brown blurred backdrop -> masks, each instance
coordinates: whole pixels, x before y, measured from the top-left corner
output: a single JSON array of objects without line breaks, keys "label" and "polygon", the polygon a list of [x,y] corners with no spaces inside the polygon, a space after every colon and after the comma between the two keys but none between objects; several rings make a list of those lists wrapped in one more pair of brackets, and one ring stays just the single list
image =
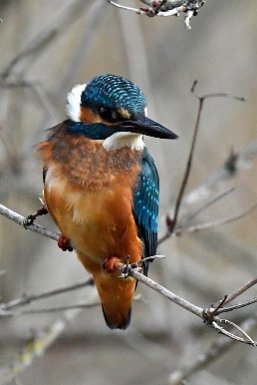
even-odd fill
[{"label": "brown blurred backdrop", "polygon": [[[148,18],[116,9],[103,0],[56,0],[52,1],[10,0],[0,2],[0,17],[4,20],[0,27],[0,80],[1,92],[0,117],[0,202],[24,215],[34,211],[38,207],[42,186],[41,166],[32,147],[45,136],[44,129],[52,126],[64,119],[66,94],[74,84],[84,82],[101,73],[112,73],[124,76],[137,83],[145,92],[149,106],[149,116],[174,130],[181,138],[174,142],[145,139],[157,163],[161,181],[160,236],[165,232],[164,220],[166,212],[173,206],[181,181],[191,141],[198,105],[197,99],[189,92],[195,78],[199,81],[196,92],[200,94],[223,92],[247,98],[245,103],[229,98],[219,98],[207,100],[204,108],[193,166],[187,192],[193,190],[226,161],[232,149],[239,152],[256,139],[257,65],[257,9],[255,0],[208,1],[191,23],[193,29],[188,31],[184,28],[183,17]],[[30,385],[91,385],[168,384],[169,374],[189,362],[218,338],[217,334],[203,325],[200,320],[150,290],[139,285],[138,292],[142,293],[146,303],[134,303],[131,327],[125,332],[113,332],[106,327],[99,307],[83,311],[66,324],[65,331],[46,353],[19,376],[19,383]],[[169,240],[160,247],[159,254],[166,254],[166,259],[152,264],[149,275],[171,290],[202,307],[209,305],[257,275],[256,230],[257,212],[252,212],[249,216],[231,224]],[[54,242],[23,229],[0,216],[0,268],[7,272],[0,280],[2,301],[7,301],[25,293],[32,294],[81,281],[87,276],[74,254],[60,252]],[[238,344],[215,364],[188,379],[188,384],[231,385],[252,385],[256,383],[256,349]],[[198,216],[193,223],[202,223],[238,214],[257,201],[257,165],[254,157],[252,162],[241,165],[241,171],[232,179],[216,186],[210,198],[235,186],[235,191]],[[0,365],[11,363],[15,354],[24,346],[24,342],[64,315],[60,314],[33,315],[0,320]],[[85,289],[35,304],[33,308],[77,303],[94,294],[92,289]],[[255,304],[251,308],[231,314],[229,318],[237,322],[250,316],[256,317]],[[188,214],[206,202],[198,198],[197,206],[192,202],[182,209]],[[55,229],[50,219],[44,218],[39,222]],[[244,298],[256,295],[256,289],[252,289]],[[128,5],[141,5],[135,1],[127,1]]]}]

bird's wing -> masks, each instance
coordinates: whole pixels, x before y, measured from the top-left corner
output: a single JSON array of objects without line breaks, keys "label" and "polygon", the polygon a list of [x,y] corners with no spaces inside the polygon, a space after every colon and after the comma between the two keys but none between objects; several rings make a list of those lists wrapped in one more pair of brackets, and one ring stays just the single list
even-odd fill
[{"label": "bird's wing", "polygon": [[[153,159],[145,148],[143,153],[141,171],[136,185],[134,191],[134,215],[138,228],[138,233],[144,245],[144,252],[142,258],[152,256],[156,254],[157,243],[158,221],[159,195],[159,179],[157,170]],[[147,275],[149,261],[143,262],[143,270],[145,275]]]}]

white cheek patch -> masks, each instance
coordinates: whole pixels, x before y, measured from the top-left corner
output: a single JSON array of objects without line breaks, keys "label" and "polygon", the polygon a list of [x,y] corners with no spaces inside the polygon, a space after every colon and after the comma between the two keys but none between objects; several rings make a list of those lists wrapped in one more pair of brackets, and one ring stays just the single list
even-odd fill
[{"label": "white cheek patch", "polygon": [[80,122],[80,112],[81,100],[81,96],[86,87],[86,84],[79,84],[75,86],[74,86],[68,94],[67,97],[66,112],[68,117],[72,120],[76,122]]},{"label": "white cheek patch", "polygon": [[107,151],[113,149],[118,149],[124,147],[130,147],[130,148],[138,151],[142,151],[143,150],[145,146],[142,135],[136,134],[137,133],[123,132],[118,132],[105,139],[105,141],[104,139],[103,146]]}]

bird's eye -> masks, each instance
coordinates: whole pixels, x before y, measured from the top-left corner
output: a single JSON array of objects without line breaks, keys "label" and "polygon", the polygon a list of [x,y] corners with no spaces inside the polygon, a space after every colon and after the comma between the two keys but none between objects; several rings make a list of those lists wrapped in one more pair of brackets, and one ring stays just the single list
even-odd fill
[{"label": "bird's eye", "polygon": [[120,120],[119,113],[114,110],[110,109],[106,107],[100,107],[98,111],[99,111],[99,116],[104,120],[110,122],[115,122]]}]

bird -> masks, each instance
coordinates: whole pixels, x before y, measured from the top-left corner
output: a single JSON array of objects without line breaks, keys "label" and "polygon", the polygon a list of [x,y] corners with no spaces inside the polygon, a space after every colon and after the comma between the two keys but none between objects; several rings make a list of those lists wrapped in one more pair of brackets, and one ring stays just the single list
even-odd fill
[{"label": "bird", "polygon": [[110,329],[127,329],[131,318],[131,308],[137,283],[133,277],[122,278],[116,268],[117,263],[142,265],[143,274],[147,276],[149,257],[156,255],[158,226],[159,192],[159,179],[156,166],[144,143],[143,135],[164,139],[176,139],[177,135],[165,127],[147,117],[147,106],[144,94],[138,86],[126,78],[111,74],[103,74],[95,77],[87,83],[74,86],[68,94],[66,107],[67,119],[61,123],[49,129],[46,139],[37,145],[38,153],[43,165],[44,203],[47,210],[62,233],[57,244],[64,250],[74,250],[85,269],[92,275],[100,298],[105,322]]}]

